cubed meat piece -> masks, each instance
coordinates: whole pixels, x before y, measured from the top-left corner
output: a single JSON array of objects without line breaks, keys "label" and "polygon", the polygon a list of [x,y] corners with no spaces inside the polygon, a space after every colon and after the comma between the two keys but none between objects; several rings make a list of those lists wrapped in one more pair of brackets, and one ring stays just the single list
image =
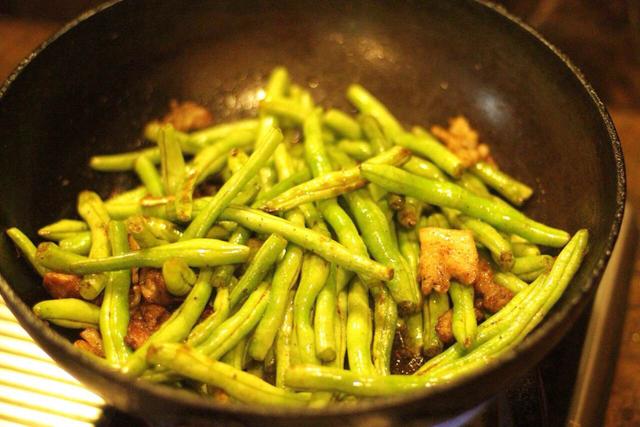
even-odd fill
[{"label": "cubed meat piece", "polygon": [[436,333],[443,344],[446,345],[450,344],[454,342],[454,338],[452,328],[452,321],[453,311],[454,310],[450,309],[439,317],[435,327]]},{"label": "cubed meat piece", "polygon": [[139,271],[139,283],[141,292],[144,299],[147,303],[157,304],[163,306],[168,306],[174,302],[174,299],[167,289],[162,273],[159,269],[151,268],[141,268]]},{"label": "cubed meat piece", "polygon": [[162,306],[155,304],[141,304],[136,310],[132,311],[125,341],[128,345],[134,349],[139,348],[170,316],[169,312]]},{"label": "cubed meat piece", "polygon": [[181,131],[188,131],[200,129],[207,127],[213,124],[213,116],[206,108],[192,101],[179,102],[175,100],[170,100],[170,111],[163,117],[162,122],[172,124],[175,129]]},{"label": "cubed meat piece", "polygon": [[420,241],[419,278],[423,294],[427,295],[433,289],[441,293],[447,292],[452,278],[464,284],[469,285],[475,281],[478,269],[478,255],[471,231],[465,230],[454,230],[431,227],[421,228],[419,234]]},{"label": "cubed meat piece", "polygon": [[51,272],[47,272],[43,278],[43,285],[50,295],[55,299],[66,298],[81,298],[80,291],[81,277],[72,274],[68,274]]},{"label": "cubed meat piece", "polygon": [[80,333],[81,339],[75,341],[74,346],[86,351],[94,354],[100,357],[104,357],[104,353],[102,339],[100,333],[97,329],[93,328],[87,328]]},{"label": "cubed meat piece", "polygon": [[474,284],[475,295],[480,297],[481,301],[481,308],[491,313],[496,313],[510,301],[513,296],[513,292],[502,286],[493,282],[493,272],[489,263],[485,260],[481,258],[478,265],[478,274]]},{"label": "cubed meat piece", "polygon": [[459,116],[449,120],[449,128],[445,129],[439,126],[433,126],[430,131],[440,140],[445,143],[448,149],[454,153],[461,161],[466,168],[480,161],[486,161],[493,163],[490,154],[489,147],[485,144],[479,143],[478,133],[472,128],[464,116]]}]

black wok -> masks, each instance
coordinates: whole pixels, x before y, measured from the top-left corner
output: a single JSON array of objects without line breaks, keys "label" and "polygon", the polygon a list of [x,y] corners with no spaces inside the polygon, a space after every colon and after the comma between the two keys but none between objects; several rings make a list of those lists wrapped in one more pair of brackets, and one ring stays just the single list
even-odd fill
[{"label": "black wok", "polygon": [[[356,80],[372,91],[406,124],[444,124],[452,115],[465,114],[478,129],[504,169],[534,186],[537,194],[526,209],[536,219],[573,232],[584,226],[591,231],[591,248],[576,278],[543,324],[515,351],[471,378],[410,395],[347,407],[334,406],[320,411],[221,405],[188,393],[157,385],[136,382],[103,369],[72,347],[62,331],[55,331],[34,317],[29,307],[46,296],[38,280],[5,237],[0,239],[0,291],[24,327],[55,360],[113,405],[159,423],[232,422],[292,424],[316,422],[331,424],[375,414],[398,420],[418,415],[436,417],[454,413],[490,397],[539,361],[563,337],[593,295],[617,235],[625,196],[624,166],[619,141],[604,106],[576,68],[564,56],[528,28],[495,6],[470,0],[416,1],[205,1],[115,1],[73,22],[23,63],[0,92],[0,227],[18,226],[32,237],[39,226],[74,214],[75,196],[88,186],[106,194],[114,178],[91,172],[86,164],[91,153],[117,152],[140,145],[142,124],[163,113],[171,97],[206,104],[220,120],[248,115],[247,109],[255,108],[255,98],[249,96],[275,65],[286,65],[296,81],[307,84],[320,104],[349,108],[343,96],[347,84]],[[123,173],[115,181],[126,185],[132,178]]]}]

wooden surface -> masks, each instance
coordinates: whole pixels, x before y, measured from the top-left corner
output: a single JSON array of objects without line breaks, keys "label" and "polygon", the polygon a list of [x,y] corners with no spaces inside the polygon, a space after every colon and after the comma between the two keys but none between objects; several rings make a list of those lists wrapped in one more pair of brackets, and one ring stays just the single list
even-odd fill
[{"label": "wooden surface", "polygon": [[[606,52],[606,58],[589,63],[583,66],[589,78],[589,70],[597,76],[597,88],[603,93],[621,138],[626,161],[629,199],[637,211],[640,206],[640,96],[640,68],[632,55],[628,55],[627,47],[621,45],[617,27],[612,29],[612,34],[599,32],[598,28],[585,31],[598,37],[597,46],[590,51]],[[616,373],[606,416],[606,426],[640,425],[640,256],[636,256],[635,267],[629,293],[625,325],[618,358],[616,362]],[[59,22],[34,21],[4,17],[0,16],[0,81],[7,77],[11,71],[26,55],[60,26]],[[534,19],[548,19],[539,23],[543,34],[549,17],[538,15],[553,13],[546,9],[534,11]],[[579,38],[573,43],[583,43],[585,39]],[[608,67],[612,63],[618,63],[620,67]],[[600,62],[606,62],[605,66],[598,68]],[[585,19],[579,15],[571,19]],[[559,41],[555,42],[568,51]],[[614,56],[619,52],[622,58]],[[612,42],[615,46],[611,50]]]}]

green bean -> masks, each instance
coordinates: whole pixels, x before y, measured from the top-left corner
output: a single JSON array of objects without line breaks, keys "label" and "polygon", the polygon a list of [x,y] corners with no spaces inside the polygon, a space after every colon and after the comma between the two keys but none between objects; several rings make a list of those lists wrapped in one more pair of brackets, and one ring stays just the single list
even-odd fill
[{"label": "green bean", "polygon": [[14,227],[7,229],[6,233],[20,250],[23,255],[29,262],[33,269],[41,276],[43,276],[50,270],[43,266],[37,257],[37,250],[35,246],[27,236],[18,229]]},{"label": "green bean", "polygon": [[59,241],[59,245],[61,249],[75,253],[81,255],[88,255],[90,251],[91,245],[91,233],[87,231],[79,232],[73,236],[68,237],[63,239]]},{"label": "green bean", "polygon": [[342,281],[349,276],[344,270],[332,263],[326,282],[318,294],[314,314],[313,328],[315,336],[315,349],[317,357],[323,362],[330,362],[334,360],[336,356],[336,333],[337,311],[337,281]]},{"label": "green bean", "polygon": [[219,326],[201,343],[197,347],[199,351],[214,359],[218,359],[236,345],[239,341],[250,333],[262,317],[269,299],[269,283],[263,282],[252,292],[244,303],[237,312],[228,318]]},{"label": "green bean", "polygon": [[497,230],[490,225],[480,220],[463,215],[457,215],[457,213],[445,208],[443,211],[448,218],[449,222],[459,228],[471,231],[476,242],[480,243],[491,252],[492,257],[502,270],[508,271],[512,269],[514,265],[514,258],[510,242],[503,237]]},{"label": "green bean", "polygon": [[475,339],[477,328],[477,323],[474,308],[474,290],[472,286],[464,285],[452,280],[449,292],[453,305],[452,328],[453,335],[458,343],[461,343],[464,348],[469,349]]},{"label": "green bean", "polygon": [[387,219],[377,204],[361,189],[346,195],[346,199],[357,223],[365,243],[374,258],[385,265],[393,267],[394,276],[386,284],[399,307],[400,312],[404,314],[416,312],[421,302],[421,295],[418,289],[415,275],[406,261],[398,251],[396,242],[392,237]]},{"label": "green bean", "polygon": [[77,234],[89,230],[87,224],[83,221],[68,219],[63,219],[46,226],[38,229],[38,235],[43,238],[56,241],[76,236]]},{"label": "green bean", "polygon": [[249,264],[243,275],[238,282],[233,288],[230,295],[230,305],[232,309],[241,301],[245,298],[256,288],[279,258],[286,247],[287,241],[276,234],[272,234],[261,246]]},{"label": "green bean", "polygon": [[495,272],[494,275],[494,282],[508,289],[515,294],[527,288],[529,285],[525,282],[512,273],[508,272]]},{"label": "green bean", "polygon": [[158,138],[157,142],[160,150],[161,164],[161,173],[164,192],[168,195],[174,195],[178,193],[186,178],[186,170],[179,135],[175,130],[172,125],[168,124],[160,127],[158,131]]},{"label": "green bean", "polygon": [[421,355],[424,344],[424,330],[423,315],[422,310],[418,312],[410,315],[405,319],[406,331],[406,340],[405,347],[414,355]]},{"label": "green bean", "polygon": [[207,317],[195,326],[189,334],[186,341],[191,346],[198,346],[204,342],[218,326],[222,324],[227,319],[230,312],[229,297],[229,289],[225,287],[221,287],[216,289],[216,295],[213,304],[213,312]]},{"label": "green bean", "polygon": [[355,139],[361,138],[362,133],[358,122],[342,111],[335,109],[329,109],[324,114],[322,118],[323,120],[323,124],[338,134],[346,138]]},{"label": "green bean", "polygon": [[[513,236],[511,239],[511,245],[514,256],[519,257],[529,256],[536,255],[540,255],[541,253],[539,248],[535,245],[524,241],[516,236]],[[514,237],[518,239],[514,241]]]},{"label": "green bean", "polygon": [[384,131],[385,135],[389,138],[393,138],[398,134],[403,132],[402,126],[383,104],[370,93],[360,85],[352,84],[347,90],[347,97],[351,103],[355,105],[358,110],[365,114],[371,115],[377,120]]},{"label": "green bean", "polygon": [[529,219],[522,214],[516,215],[509,209],[497,203],[480,197],[454,184],[426,179],[409,173],[392,166],[364,163],[361,168],[364,177],[386,188],[391,191],[415,197],[426,203],[459,210],[465,214],[483,220],[499,229],[516,234],[532,242],[555,247],[563,246],[570,239],[567,232],[552,228]]},{"label": "green bean", "polygon": [[138,202],[148,194],[147,190],[144,186],[140,186],[133,189],[121,192],[110,197],[104,202],[107,209],[109,205],[121,204],[126,203],[134,203]]},{"label": "green bean", "polygon": [[279,99],[263,100],[260,104],[260,110],[275,116],[286,121],[290,121],[295,125],[301,125],[310,111],[302,106],[300,103],[291,99],[283,98],[277,98]]},{"label": "green bean", "polygon": [[404,206],[399,210],[398,215],[398,220],[399,224],[406,228],[414,228],[418,222],[421,216],[424,207],[424,203],[417,199],[409,196],[404,198]]},{"label": "green bean", "polygon": [[359,122],[366,139],[370,142],[373,153],[377,155],[391,148],[392,144],[387,138],[383,132],[378,121],[372,115],[364,114],[359,118]]},{"label": "green bean", "polygon": [[449,229],[451,226],[449,222],[445,216],[443,214],[439,213],[434,213],[428,217],[425,225],[429,227],[433,227]]},{"label": "green bean", "polygon": [[547,272],[549,268],[545,267],[543,268],[523,273],[520,273],[517,277],[527,283],[530,283],[535,280],[541,275]]},{"label": "green bean", "polygon": [[38,249],[37,258],[43,265],[56,271],[77,274],[90,274],[123,269],[133,267],[153,267],[160,268],[165,261],[171,258],[182,257],[190,267],[204,267],[224,264],[245,262],[249,254],[249,249],[245,246],[236,245],[212,239],[192,239],[194,240],[163,245],[115,256],[100,258],[89,258],[63,251],[56,244],[49,242],[42,243]]},{"label": "green bean", "polygon": [[336,305],[337,311],[337,320],[335,324],[336,348],[336,356],[331,365],[335,367],[342,368],[344,367],[344,362],[347,351],[347,344],[348,304],[348,291],[344,288],[337,290],[337,301]]},{"label": "green bean", "polygon": [[471,172],[478,177],[485,183],[502,195],[508,200],[518,206],[522,205],[532,194],[533,190],[525,184],[520,182],[493,166],[485,162],[479,162],[470,167]]},{"label": "green bean", "polygon": [[284,67],[278,66],[273,69],[265,86],[265,99],[271,99],[285,96],[289,89],[290,83],[290,79],[288,71]]},{"label": "green bean", "polygon": [[221,389],[234,399],[247,404],[293,406],[305,406],[309,399],[308,395],[298,394],[275,387],[259,378],[221,362],[216,361],[203,355],[191,348],[183,344],[156,344],[150,350],[148,356],[149,362],[166,367],[188,378],[208,384]]},{"label": "green bean", "polygon": [[390,208],[394,211],[400,211],[404,206],[405,200],[404,196],[399,195],[392,193],[387,195],[387,202]]},{"label": "green bean", "polygon": [[147,367],[147,356],[150,346],[155,345],[181,341],[187,337],[190,331],[199,318],[206,305],[212,290],[210,283],[212,272],[208,269],[201,270],[197,281],[191,291],[178,309],[172,314],[170,318],[161,325],[159,329],[155,332],[131,355],[122,369],[125,374],[136,377],[140,376]]},{"label": "green bean", "polygon": [[293,173],[287,178],[282,180],[276,184],[270,189],[259,195],[254,202],[252,206],[257,207],[261,206],[265,202],[275,198],[290,189],[309,180],[311,176],[309,169],[304,169]]},{"label": "green bean", "polygon": [[178,296],[186,295],[191,290],[197,279],[196,275],[183,259],[179,258],[170,258],[162,264],[162,273],[166,286],[168,292],[173,295]]},{"label": "green bean", "polygon": [[146,217],[139,215],[129,217],[126,221],[125,221],[128,233],[132,236],[141,248],[150,248],[162,245],[165,245],[169,243],[168,241],[157,237],[147,224]]},{"label": "green bean", "polygon": [[259,186],[260,188],[258,193],[255,198],[258,199],[266,193],[270,191],[276,183],[277,178],[277,174],[273,165],[268,165],[263,167],[259,171],[258,176]]},{"label": "green bean", "polygon": [[237,222],[241,225],[258,233],[275,233],[279,234],[289,241],[315,253],[329,261],[337,264],[349,270],[371,276],[379,280],[390,280],[393,276],[393,270],[370,259],[353,253],[342,245],[315,231],[306,229],[286,220],[249,208],[232,206],[222,212],[221,218]]},{"label": "green bean", "polygon": [[366,181],[361,178],[358,168],[351,169],[327,173],[316,178],[296,186],[263,204],[260,208],[270,213],[292,209],[302,204],[334,198],[340,195],[354,190],[360,188],[366,184]]},{"label": "green bean", "polygon": [[347,353],[350,369],[355,372],[369,374],[373,374],[377,371],[372,362],[371,346],[373,335],[372,318],[367,289],[364,285],[358,278],[354,278],[351,283],[348,294],[348,311],[346,336],[347,344]]},{"label": "green bean", "polygon": [[[131,273],[129,269],[110,272],[103,296],[103,300],[100,310],[100,331],[102,338],[105,357],[113,366],[123,366],[130,354],[130,350],[124,341],[128,331],[129,317],[129,291],[131,280]],[[129,246],[127,232],[123,223],[119,221],[111,221],[108,227],[111,252],[115,255],[120,255],[129,252]]]},{"label": "green bean", "polygon": [[437,292],[432,292],[426,297],[427,299],[423,307],[424,335],[424,354],[428,357],[432,357],[442,352],[443,344],[436,331],[436,327],[439,317],[450,309],[449,299],[447,294],[441,294]]},{"label": "green bean", "polygon": [[492,197],[488,189],[483,182],[479,178],[472,174],[467,172],[464,172],[455,183],[462,187],[474,193],[475,194],[485,198],[490,198]]},{"label": "green bean", "polygon": [[284,376],[291,365],[291,341],[295,334],[293,330],[293,303],[295,291],[290,291],[288,296],[285,315],[281,326],[278,331],[275,345],[276,347],[276,374],[275,385],[280,388],[287,388],[284,383]]},{"label": "green bean", "polygon": [[[107,229],[110,218],[102,201],[99,196],[95,193],[87,191],[82,191],[78,198],[77,209],[79,214],[87,223],[91,232],[91,248],[89,254],[89,258],[94,259],[104,258],[110,255],[110,250],[107,232]],[[98,272],[93,272],[84,276],[80,285],[80,295],[87,300],[93,300],[100,294],[106,285],[108,278],[106,275]]]},{"label": "green bean", "polygon": [[551,267],[553,263],[553,257],[546,255],[531,255],[533,256],[516,257],[511,272],[516,275],[522,275],[524,274],[542,270],[545,271]]},{"label": "green bean", "polygon": [[238,173],[234,174],[232,178],[224,184],[203,210],[195,217],[183,234],[182,240],[186,240],[204,236],[208,230],[218,218],[221,213],[250,179],[267,161],[277,146],[282,140],[282,134],[277,128],[272,128],[265,136],[256,142],[256,149],[253,153],[248,161]]},{"label": "green bean", "polygon": [[190,133],[188,137],[189,145],[202,149],[214,143],[231,136],[231,135],[248,134],[252,135],[252,139],[254,139],[259,127],[259,121],[255,119],[247,119],[226,123],[224,123]]},{"label": "green bean", "polygon": [[408,133],[398,135],[395,139],[396,144],[408,148],[413,152],[429,159],[450,176],[457,178],[462,174],[464,167],[460,160],[450,151],[433,137],[429,134],[425,134],[419,136]]},{"label": "green bean", "polygon": [[221,357],[220,361],[229,365],[236,369],[240,370],[244,370],[245,360],[245,351],[248,339],[244,336],[235,346]]},{"label": "green bean", "polygon": [[59,299],[41,301],[33,306],[34,314],[41,319],[62,327],[80,329],[91,327],[95,328],[98,326],[100,315],[100,308],[93,304],[80,299],[69,298]]},{"label": "green bean", "polygon": [[161,218],[157,218],[152,216],[146,216],[145,219],[146,225],[157,238],[164,240],[168,242],[173,243],[178,241],[182,235],[182,233],[175,224],[170,221]]},{"label": "green bean", "polygon": [[[212,281],[212,285],[217,288],[220,287],[224,287],[228,286],[233,274],[237,267],[234,263],[217,267],[214,271]],[[243,245],[247,242],[251,235],[251,232],[245,228],[241,227],[237,227],[230,237],[228,241],[230,243],[239,245]]]},{"label": "green bean", "polygon": [[407,261],[410,267],[410,271],[417,275],[420,252],[417,230],[409,230],[400,228],[398,231],[398,247],[402,255]]},{"label": "green bean", "polygon": [[95,170],[100,171],[124,171],[133,169],[136,159],[141,156],[144,156],[154,163],[160,163],[160,150],[156,147],[152,147],[126,153],[107,155],[92,156],[90,160],[90,167]]},{"label": "green bean", "polygon": [[249,353],[254,360],[263,360],[267,352],[272,345],[278,330],[282,323],[285,315],[287,298],[289,292],[297,280],[302,265],[303,252],[301,248],[293,244],[289,244],[284,257],[275,270],[272,281],[272,286],[267,307],[263,317],[255,330],[253,338],[249,346]]},{"label": "green bean", "polygon": [[447,181],[447,177],[437,166],[430,162],[419,157],[411,156],[410,159],[401,167],[406,171],[411,173],[422,177],[439,181]]},{"label": "green bean", "polygon": [[294,326],[301,362],[306,363],[319,364],[319,360],[316,356],[315,347],[315,335],[312,323],[311,312],[318,294],[326,282],[329,271],[329,266],[326,261],[314,254],[307,254],[304,258],[302,266],[301,275],[294,301]]},{"label": "green bean", "polygon": [[356,396],[369,397],[389,396],[412,392],[417,390],[429,388],[433,384],[422,377],[409,375],[399,375],[381,376],[374,373],[364,373],[355,371],[323,366],[305,365],[298,365],[289,369],[285,376],[285,384],[292,388],[302,390],[318,390],[338,392]]},{"label": "green bean", "polygon": [[380,286],[372,287],[371,292],[374,298],[374,330],[372,348],[372,357],[375,370],[379,375],[390,375],[390,365],[392,349],[394,341],[398,316],[398,309],[387,288],[380,284]]},{"label": "green bean", "polygon": [[164,194],[163,182],[155,166],[148,156],[142,155],[137,158],[134,162],[134,169],[138,176],[150,195],[156,197],[162,197]]},{"label": "green bean", "polygon": [[373,156],[373,152],[371,146],[367,141],[359,140],[350,140],[344,139],[339,141],[336,145],[337,148],[360,162],[365,161]]}]

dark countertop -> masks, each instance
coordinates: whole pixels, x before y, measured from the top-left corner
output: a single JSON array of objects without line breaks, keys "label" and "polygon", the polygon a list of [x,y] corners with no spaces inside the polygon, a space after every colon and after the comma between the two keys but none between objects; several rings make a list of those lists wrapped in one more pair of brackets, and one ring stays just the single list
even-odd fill
[{"label": "dark countertop", "polygon": [[[628,183],[628,199],[639,213],[640,205],[640,1],[603,1],[581,2],[577,0],[568,0],[517,1],[504,1],[507,7],[537,28],[571,57],[583,70],[605,101],[613,118],[622,142],[626,162]],[[628,299],[624,330],[616,363],[616,372],[606,416],[606,426],[631,425],[640,425],[640,254],[635,261]],[[41,20],[4,16],[0,15],[0,81],[4,80],[15,66],[32,50],[62,25],[61,21]]]}]

